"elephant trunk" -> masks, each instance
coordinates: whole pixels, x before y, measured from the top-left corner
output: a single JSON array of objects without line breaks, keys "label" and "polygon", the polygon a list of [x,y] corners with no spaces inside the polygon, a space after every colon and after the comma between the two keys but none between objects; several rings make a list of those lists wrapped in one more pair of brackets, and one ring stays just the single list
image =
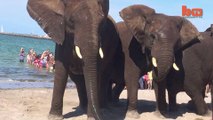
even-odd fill
[{"label": "elephant trunk", "polygon": [[75,41],[75,45],[79,47],[79,53],[81,53],[80,57],[83,61],[83,70],[85,81],[86,88],[87,92],[88,104],[88,114],[87,112],[88,117],[93,117],[97,120],[101,120],[100,109],[98,97],[98,67],[99,47],[100,49],[99,43],[98,26],[96,22],[89,24],[85,24],[81,26],[79,26],[79,31],[76,31]]},{"label": "elephant trunk", "polygon": [[173,49],[164,49],[167,47],[164,47],[163,50],[161,50],[160,54],[156,55],[157,67],[157,81],[160,82],[165,79],[167,75],[169,72],[169,71],[173,64],[174,60],[174,56]]},{"label": "elephant trunk", "polygon": [[[88,117],[94,116],[96,120],[100,120],[100,108],[98,98],[98,87],[97,82],[98,78],[97,69],[97,56],[91,57],[93,56],[84,58],[85,62],[84,63],[84,72],[86,87],[87,91],[88,103],[88,109],[91,109],[87,111],[92,113],[87,113],[88,115]],[[97,52],[94,51],[94,52],[90,54],[97,55]]]},{"label": "elephant trunk", "polygon": [[84,75],[87,94],[88,102],[88,107],[87,114],[89,118],[93,118],[93,116],[95,120],[99,120],[103,119],[100,113],[100,106],[98,92],[98,60],[99,56],[99,52],[101,57],[105,56],[101,53],[100,44],[100,32],[102,25],[101,23],[105,20],[107,16],[104,15],[108,14],[102,11],[102,7],[100,6],[96,0],[92,0],[90,1],[86,1],[82,3],[77,7],[76,7],[75,11],[78,11],[72,13],[72,17],[74,21],[75,25],[74,35],[74,42],[76,50],[77,55],[83,62],[83,71]]}]

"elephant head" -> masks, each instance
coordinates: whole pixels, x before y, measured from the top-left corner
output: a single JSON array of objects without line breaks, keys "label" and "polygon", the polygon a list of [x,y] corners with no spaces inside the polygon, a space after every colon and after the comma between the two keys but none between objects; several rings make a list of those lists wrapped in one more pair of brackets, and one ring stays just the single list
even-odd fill
[{"label": "elephant head", "polygon": [[210,36],[213,36],[213,24],[211,24],[210,27],[205,30],[205,32],[210,32]]},{"label": "elephant head", "polygon": [[155,13],[155,10],[146,6],[142,5],[134,5],[126,8],[121,11],[120,14],[127,26],[138,41],[141,43],[142,47],[150,48],[148,49],[151,50],[151,51],[153,66],[158,68],[157,69],[157,73],[158,81],[160,81],[164,79],[169,71],[172,65],[173,65],[174,68],[178,70],[177,66],[173,63],[175,62],[175,58],[174,55],[176,51],[187,45],[193,41],[197,38],[201,36],[195,26],[190,23],[189,21],[184,18],[176,16],[169,16],[162,14]]},{"label": "elephant head", "polygon": [[[29,0],[27,7],[28,12],[30,15],[52,39],[55,42],[62,45],[66,37],[66,33],[70,33],[74,35],[74,43],[75,47],[73,47],[77,53],[78,57],[82,59],[84,76],[86,82],[86,86],[88,99],[88,105],[92,105],[92,113],[96,119],[100,119],[99,110],[97,90],[97,60],[99,56],[98,52],[101,51],[100,46],[100,36],[99,34],[102,29],[106,20],[108,14],[109,4],[109,0],[51,0]],[[104,55],[100,52],[102,58]]]}]

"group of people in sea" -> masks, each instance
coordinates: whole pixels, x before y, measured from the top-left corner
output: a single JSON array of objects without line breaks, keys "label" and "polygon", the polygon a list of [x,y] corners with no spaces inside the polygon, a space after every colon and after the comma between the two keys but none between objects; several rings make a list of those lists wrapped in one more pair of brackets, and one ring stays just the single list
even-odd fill
[{"label": "group of people in sea", "polygon": [[[51,71],[55,69],[55,59],[53,53],[48,50],[43,51],[43,53],[41,54],[37,54],[35,50],[31,48],[28,52],[27,57],[26,55],[26,59],[27,63],[32,65],[36,67],[37,68],[46,68],[47,70],[51,70]],[[24,62],[25,58],[24,48],[22,48],[20,49],[19,60],[20,62]]]}]

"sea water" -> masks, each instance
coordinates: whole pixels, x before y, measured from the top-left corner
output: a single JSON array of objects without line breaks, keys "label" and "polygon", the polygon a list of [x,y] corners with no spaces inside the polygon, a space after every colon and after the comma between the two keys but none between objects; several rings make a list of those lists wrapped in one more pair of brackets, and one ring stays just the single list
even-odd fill
[{"label": "sea water", "polygon": [[55,48],[55,43],[47,39],[41,39],[26,37],[19,36],[5,35],[0,34],[0,89],[21,88],[32,88],[49,87],[53,87],[54,73],[55,72],[50,72],[45,69],[39,69],[31,65],[26,63],[26,56],[24,63],[20,63],[19,60],[19,56],[20,48],[23,47],[25,51],[25,57],[30,49],[33,48],[36,52],[38,54],[42,54],[43,51],[48,50],[54,54]]}]

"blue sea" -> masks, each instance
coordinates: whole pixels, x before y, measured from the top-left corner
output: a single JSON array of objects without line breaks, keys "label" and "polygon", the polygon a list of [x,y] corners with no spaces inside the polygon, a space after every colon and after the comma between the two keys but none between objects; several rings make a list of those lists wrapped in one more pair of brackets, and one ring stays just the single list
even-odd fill
[{"label": "blue sea", "polygon": [[[47,39],[39,39],[19,36],[5,35],[0,34],[0,89],[4,89],[25,88],[53,88],[54,72],[50,72],[45,69],[38,69],[33,66],[26,63],[26,57],[24,63],[20,63],[19,60],[19,52],[21,47],[23,47],[25,51],[25,57],[31,47],[32,48],[36,51],[37,54],[41,54],[43,51],[49,49],[51,53],[52,51],[54,54],[55,48],[55,43]],[[69,85],[72,86],[73,84]]]}]

